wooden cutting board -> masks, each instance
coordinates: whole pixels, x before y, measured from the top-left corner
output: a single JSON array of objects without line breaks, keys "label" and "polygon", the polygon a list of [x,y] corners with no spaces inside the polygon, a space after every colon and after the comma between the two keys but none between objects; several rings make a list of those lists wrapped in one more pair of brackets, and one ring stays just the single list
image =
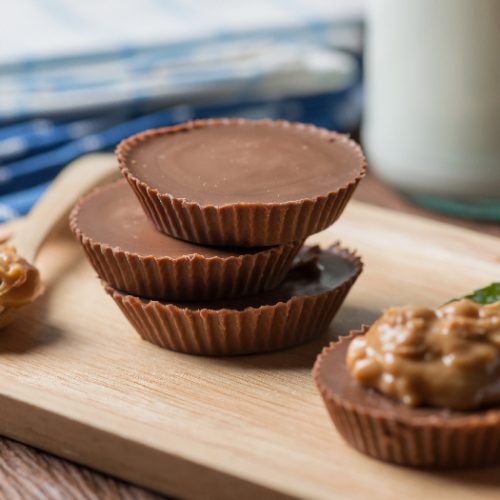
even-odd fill
[{"label": "wooden cutting board", "polygon": [[339,223],[311,240],[327,245],[337,239],[362,253],[366,268],[327,334],[314,342],[279,353],[229,358],[202,358],[165,351],[139,339],[110,298],[106,296],[82,252],[66,231],[54,237],[41,252],[39,263],[49,287],[46,295],[0,335],[0,433],[102,471],[172,495],[197,498],[273,498],[412,499],[448,497],[456,499],[499,498],[500,468],[445,473],[406,469],[374,461],[347,447],[333,428],[309,374],[316,355],[329,340],[375,318],[385,306],[406,303],[436,305],[500,278],[500,239],[358,203],[352,202]]}]

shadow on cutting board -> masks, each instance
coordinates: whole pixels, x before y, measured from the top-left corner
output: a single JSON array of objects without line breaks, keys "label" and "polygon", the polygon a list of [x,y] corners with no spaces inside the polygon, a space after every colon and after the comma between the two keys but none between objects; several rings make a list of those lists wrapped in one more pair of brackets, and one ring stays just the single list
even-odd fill
[{"label": "shadow on cutting board", "polygon": [[447,482],[452,481],[461,484],[464,488],[468,489],[470,488],[473,494],[475,486],[486,486],[494,488],[500,488],[500,466],[491,466],[482,468],[447,471],[435,471],[415,470],[415,473],[427,476],[428,480],[442,480]]},{"label": "shadow on cutting board", "polygon": [[18,319],[14,324],[10,325],[0,333],[0,356],[3,354],[17,354],[21,355],[34,350],[44,348],[54,344],[63,338],[64,332],[57,327],[44,325],[39,322],[35,326],[26,328],[24,325],[19,328],[19,324],[22,320]]}]

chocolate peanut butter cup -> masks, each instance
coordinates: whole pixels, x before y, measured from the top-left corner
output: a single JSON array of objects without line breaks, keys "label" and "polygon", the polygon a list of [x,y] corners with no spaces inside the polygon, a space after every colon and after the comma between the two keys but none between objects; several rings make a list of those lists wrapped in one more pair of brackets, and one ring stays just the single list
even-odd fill
[{"label": "chocolate peanut butter cup", "polygon": [[209,119],[143,132],[124,140],[118,147],[116,152],[121,171],[137,195],[145,211],[159,230],[181,239],[207,245],[236,246],[266,246],[300,240],[329,226],[339,217],[365,172],[366,161],[359,146],[347,136],[309,125],[270,120],[254,121],[239,119]]},{"label": "chocolate peanut butter cup", "polygon": [[125,180],[94,190],[77,204],[70,215],[70,227],[84,248],[89,260],[99,276],[115,288],[134,295],[165,300],[199,300],[251,295],[276,287],[285,277],[302,242],[296,242],[273,247],[240,249],[205,247],[176,239],[157,231],[142,209],[140,204]]},{"label": "chocolate peanut butter cup", "polygon": [[364,327],[361,331],[356,331],[325,348],[318,357],[313,370],[314,379],[335,427],[348,444],[374,458],[407,466],[441,468],[477,467],[500,463],[500,408],[496,407],[465,411],[460,411],[427,407],[411,407],[358,383],[351,375],[346,364],[346,355],[350,342],[358,335],[365,334],[369,327]]},{"label": "chocolate peanut butter cup", "polygon": [[304,249],[285,279],[277,288],[252,297],[192,303],[171,303],[148,300],[123,293],[104,283],[106,291],[112,297],[126,317],[142,338],[162,347],[181,352],[204,355],[231,355],[255,353],[281,349],[302,343],[315,337],[324,331],[333,318],[362,269],[362,264],[359,258],[349,251],[336,246],[321,252],[318,247]]}]

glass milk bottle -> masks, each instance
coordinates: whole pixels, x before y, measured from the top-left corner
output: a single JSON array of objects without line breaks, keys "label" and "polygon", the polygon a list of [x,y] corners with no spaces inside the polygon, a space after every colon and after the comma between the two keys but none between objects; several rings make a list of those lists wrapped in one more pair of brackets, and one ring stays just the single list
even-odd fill
[{"label": "glass milk bottle", "polygon": [[418,202],[436,209],[465,216],[500,220],[500,0],[367,0],[368,18],[366,44],[366,99],[362,133],[362,139],[371,167],[384,180],[407,193]]}]

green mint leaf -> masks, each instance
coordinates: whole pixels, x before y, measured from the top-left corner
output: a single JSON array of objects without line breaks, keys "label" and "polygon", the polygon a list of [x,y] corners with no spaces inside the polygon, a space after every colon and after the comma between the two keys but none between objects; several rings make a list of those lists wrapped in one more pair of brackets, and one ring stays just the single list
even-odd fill
[{"label": "green mint leaf", "polygon": [[474,291],[470,294],[463,297],[478,303],[483,304],[489,304],[494,303],[500,301],[500,282],[495,282],[483,288]]}]

